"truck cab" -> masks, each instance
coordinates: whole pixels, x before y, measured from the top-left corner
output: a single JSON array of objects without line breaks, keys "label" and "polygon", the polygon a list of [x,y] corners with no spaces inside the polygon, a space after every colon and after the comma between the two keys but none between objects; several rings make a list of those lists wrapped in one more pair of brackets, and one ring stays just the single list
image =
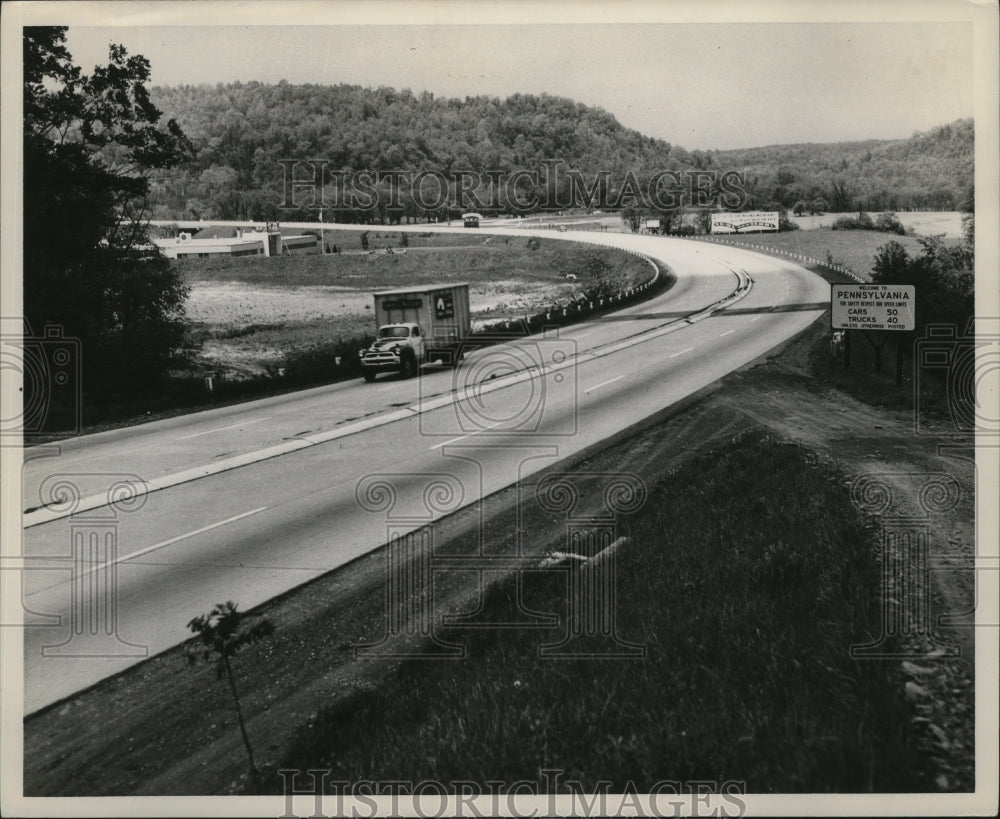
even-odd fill
[{"label": "truck cab", "polygon": [[419,325],[414,323],[398,323],[384,325],[378,328],[378,337],[369,349],[360,351],[362,368],[362,373],[366,381],[373,381],[379,371],[398,371],[408,378],[416,373],[418,367],[424,356],[424,336]]}]

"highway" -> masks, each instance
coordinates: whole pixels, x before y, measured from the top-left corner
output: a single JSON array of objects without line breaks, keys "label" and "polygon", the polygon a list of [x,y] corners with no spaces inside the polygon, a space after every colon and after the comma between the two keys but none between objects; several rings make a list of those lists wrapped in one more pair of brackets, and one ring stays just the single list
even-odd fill
[{"label": "highway", "polygon": [[[829,287],[820,277],[786,261],[725,246],[662,237],[544,232],[546,237],[614,245],[652,256],[677,274],[676,286],[653,299],[560,331],[478,351],[457,370],[427,370],[419,380],[382,376],[375,384],[343,383],[74,439],[27,451],[24,472],[23,600],[25,608],[25,714],[38,709],[187,638],[187,621],[229,598],[247,609],[386,543],[389,533],[411,530],[528,476],[674,403],[763,354],[816,320],[829,301]],[[129,477],[165,486],[117,507],[102,505],[70,515],[71,505],[50,504],[69,485],[80,497],[99,496]],[[711,314],[699,312],[727,298],[748,275],[753,284],[739,299]],[[391,486],[396,502],[387,508],[382,486]]]}]

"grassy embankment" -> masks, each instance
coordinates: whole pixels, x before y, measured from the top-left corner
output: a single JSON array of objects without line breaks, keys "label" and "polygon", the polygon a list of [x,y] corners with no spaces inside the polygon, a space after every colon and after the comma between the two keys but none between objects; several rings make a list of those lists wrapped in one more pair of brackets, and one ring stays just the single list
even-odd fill
[{"label": "grassy embankment", "polygon": [[757,245],[776,250],[808,256],[823,262],[839,264],[848,268],[865,280],[869,279],[875,256],[879,248],[891,241],[898,241],[911,256],[919,255],[921,248],[919,238],[874,231],[815,229],[769,234],[765,233],[739,236],[718,236],[714,240],[737,246],[750,246]]},{"label": "grassy embankment", "polygon": [[[753,432],[692,460],[651,490],[643,508],[618,522],[632,539],[616,552],[618,600],[614,612],[619,638],[644,646],[644,659],[539,659],[539,645],[558,642],[566,629],[441,632],[441,637],[469,646],[464,662],[404,663],[394,676],[318,713],[279,768],[331,768],[330,780],[540,781],[540,769],[557,769],[587,792],[609,779],[614,793],[631,781],[640,793],[660,780],[741,780],[749,792],[870,791],[916,788],[919,776],[894,673],[887,665],[858,663],[848,658],[847,645],[868,640],[876,632],[879,581],[873,534],[856,515],[842,477],[815,463],[804,450]],[[565,572],[545,571],[525,575],[525,602],[530,609],[558,614],[565,624],[569,593]],[[516,618],[515,583],[511,577],[486,593],[490,619]],[[596,653],[616,646],[595,639],[585,646]]]}]

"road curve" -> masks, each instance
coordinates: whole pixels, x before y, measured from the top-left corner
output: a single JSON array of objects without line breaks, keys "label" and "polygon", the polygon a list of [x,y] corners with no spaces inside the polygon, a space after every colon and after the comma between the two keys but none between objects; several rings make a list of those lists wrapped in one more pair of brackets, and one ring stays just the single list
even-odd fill
[{"label": "road curve", "polygon": [[[413,529],[528,476],[672,404],[768,351],[815,320],[829,301],[829,288],[819,277],[789,262],[730,247],[659,237],[543,232],[538,235],[617,246],[646,254],[671,267],[679,281],[670,291],[650,300],[545,337],[537,336],[477,352],[457,371],[427,372],[422,379],[343,383],[66,441],[55,450],[29,451],[24,470],[25,507],[38,505],[39,492],[62,478],[99,492],[129,474],[150,481],[208,465],[224,457],[246,456],[247,465],[147,494],[127,508],[104,507],[25,527],[23,541],[25,709],[27,714],[187,638],[186,622],[227,598],[247,609],[386,543],[389,533]],[[397,413],[390,422],[314,445],[309,440],[383,413]],[[719,311],[683,320],[732,294],[742,270],[754,283],[742,299]],[[254,454],[292,439],[309,443],[290,453],[260,461]],[[388,487],[395,504],[386,509],[380,487]],[[534,377],[508,375],[519,366]]]}]

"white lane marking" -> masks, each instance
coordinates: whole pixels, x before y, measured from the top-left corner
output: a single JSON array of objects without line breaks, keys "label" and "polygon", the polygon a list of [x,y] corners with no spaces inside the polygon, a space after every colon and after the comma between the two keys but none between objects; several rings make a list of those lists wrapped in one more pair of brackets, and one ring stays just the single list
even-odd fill
[{"label": "white lane marking", "polygon": [[750,319],[750,323],[755,322],[758,320],[759,320],[760,316],[759,315]]},{"label": "white lane marking", "polygon": [[583,333],[572,335],[566,336],[571,340],[578,340],[586,337],[591,335],[596,331],[592,330]]},{"label": "white lane marking", "polygon": [[200,534],[223,526],[241,519],[257,514],[269,508],[265,506],[226,519],[158,543],[127,555],[120,556],[113,560],[90,568],[76,577],[84,577],[113,565],[128,561],[164,547]]},{"label": "white lane marking", "polygon": [[677,357],[691,351],[695,349],[694,347],[689,347],[684,350],[680,351],[669,356],[671,358]]},{"label": "white lane marking", "polygon": [[735,329],[731,329],[719,335],[722,337],[726,336],[735,332]]},{"label": "white lane marking", "polygon": [[589,393],[609,384],[613,383],[625,377],[626,376],[622,375],[611,379],[589,388],[590,389],[585,390],[585,394],[589,394]]},{"label": "white lane marking", "polygon": [[242,422],[229,426],[205,431],[175,438],[176,441],[189,439],[212,433],[245,427],[271,419],[271,417],[265,417],[249,421]]},{"label": "white lane marking", "polygon": [[431,450],[438,449],[448,445],[474,436],[486,430],[495,428],[504,422],[502,420],[475,431],[432,446],[428,449]]}]

